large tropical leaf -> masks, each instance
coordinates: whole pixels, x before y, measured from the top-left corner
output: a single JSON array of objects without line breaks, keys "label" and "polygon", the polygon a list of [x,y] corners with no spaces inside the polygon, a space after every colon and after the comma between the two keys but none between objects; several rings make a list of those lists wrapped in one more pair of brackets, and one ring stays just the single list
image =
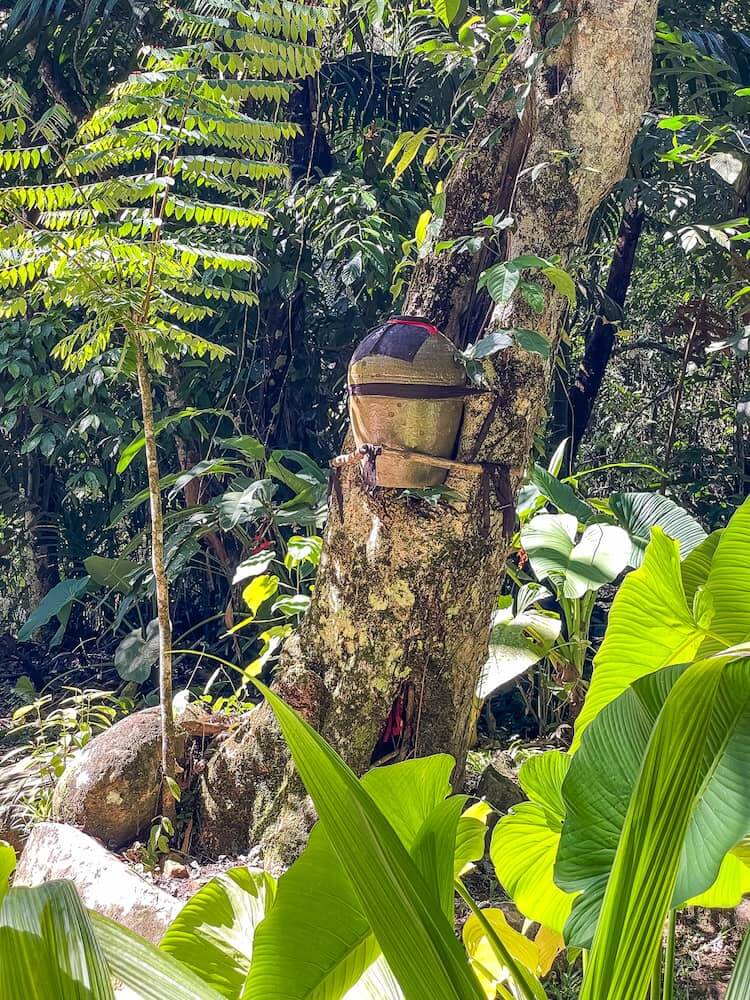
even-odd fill
[{"label": "large tropical leaf", "polygon": [[83,560],[85,570],[94,582],[99,586],[115,590],[121,593],[129,593],[132,589],[131,578],[140,568],[139,564],[122,556],[118,558],[109,558],[97,555],[92,555]]},{"label": "large tropical leaf", "polygon": [[[485,989],[487,997],[494,1000],[499,985],[507,982],[511,975],[510,969],[498,958],[484,927],[477,915],[471,914],[465,923],[462,932],[462,939],[477,974]],[[534,974],[540,972],[540,961],[539,950],[534,942],[509,925],[501,909],[487,908],[482,911],[483,918],[490,923],[495,933],[513,958],[525,968]]]},{"label": "large tropical leaf", "polygon": [[750,893],[750,839],[746,839],[735,847],[724,857],[716,880],[708,889],[685,901],[684,906],[698,906],[708,909],[732,909],[740,904],[744,896]]},{"label": "large tropical leaf", "polygon": [[490,854],[498,879],[523,915],[530,920],[538,922],[562,934],[576,896],[556,886],[553,875],[565,813],[561,790],[571,757],[556,750],[529,758],[519,770],[519,780],[530,801],[514,806],[508,815],[501,818],[493,831]]},{"label": "large tropical leaf", "polygon": [[[563,788],[565,819],[555,871],[557,882],[569,891],[582,891],[565,931],[569,943],[589,948],[626,823],[630,803],[657,735],[667,748],[663,717],[672,712],[670,697],[685,672],[703,676],[702,668],[674,666],[639,680],[594,720],[572,760]],[[735,848],[750,831],[750,801],[746,793],[746,778],[750,768],[750,661],[739,661],[724,668],[723,661],[719,662],[715,694],[710,685],[706,693],[710,711],[704,718],[700,713],[701,738],[693,768],[682,777],[681,793],[689,798],[690,812],[680,836],[682,844],[671,903],[676,906],[691,902],[702,893],[701,903],[737,901],[747,880],[743,854]],[[674,731],[672,753],[683,752],[680,734]],[[691,725],[693,707],[688,705],[679,726]],[[714,673],[706,673],[713,683]]]},{"label": "large tropical leaf", "polygon": [[[681,673],[666,697],[654,728],[630,802],[606,890],[583,983],[581,1000],[629,1000],[645,997],[660,947],[664,922],[673,901],[683,847],[704,772],[704,751],[710,741],[710,722],[726,670],[723,660],[699,661]],[[670,678],[650,676],[639,682],[642,703],[654,713],[664,696],[663,681]],[[568,778],[572,781],[575,759]],[[666,671],[673,678],[677,671]]]},{"label": "large tropical leaf", "polygon": [[[528,477],[530,483],[563,514],[569,514],[575,516],[577,520],[584,524],[591,520],[595,515],[593,508],[579,498],[571,486],[567,483],[560,481],[552,470],[547,470],[536,464],[530,470]],[[557,457],[553,456],[553,464],[557,463]]]},{"label": "large tropical leaf", "polygon": [[538,579],[550,579],[566,598],[579,598],[589,591],[595,591],[616,578],[627,565],[630,549],[630,542],[626,532],[617,526],[598,524],[589,525],[584,531],[581,540],[576,544],[578,521],[573,514],[538,514],[521,531],[521,542]]},{"label": "large tropical leaf", "polygon": [[[355,984],[381,952],[365,913],[321,822],[314,827],[305,851],[279,881],[276,903],[259,930],[255,944],[256,960],[247,983],[246,994],[254,998],[257,988],[270,989],[274,978],[274,988],[290,997],[338,998]],[[455,796],[448,809],[455,810],[455,818],[448,815],[439,857],[424,857],[428,845],[434,845],[440,819],[444,818],[437,813],[451,793],[450,776],[455,763],[450,756],[440,755],[372,770],[361,779],[362,785],[419,866],[427,882],[434,885],[447,913],[451,913],[457,830],[463,799]],[[473,836],[473,842],[463,846],[461,864],[478,856],[475,824],[469,816],[461,822],[464,836]]]},{"label": "large tropical leaf", "polygon": [[693,611],[687,605],[683,588],[678,542],[668,538],[660,528],[655,527],[641,567],[627,576],[617,593],[610,612],[607,630],[601,647],[594,660],[593,676],[585,703],[576,723],[573,750],[577,747],[586,728],[602,709],[616,698],[638,678],[674,663],[692,661],[706,634],[705,628],[710,624],[710,609],[699,604],[700,620],[696,621]]},{"label": "large tropical leaf", "polygon": [[342,1000],[405,1000],[403,992],[387,964],[382,953],[369,967],[365,973],[351,989],[347,991]]},{"label": "large tropical leaf", "polygon": [[544,657],[552,647],[560,634],[562,625],[559,616],[536,608],[534,603],[551,594],[534,583],[520,588],[515,603],[515,613],[513,598],[505,595],[498,599],[498,608],[492,617],[488,659],[481,669],[477,687],[477,698],[483,701],[505,684],[519,676]]},{"label": "large tropical leaf", "polygon": [[72,882],[52,881],[33,888],[13,888],[5,894],[0,905],[0,997],[31,1000],[110,1000],[114,997],[108,965]]},{"label": "large tropical leaf", "polygon": [[238,867],[221,874],[202,887],[185,905],[170,925],[160,943],[160,949],[178,960],[224,997],[237,1000],[242,994],[250,967],[256,928],[266,915],[275,896],[276,882],[267,872],[252,872],[246,868]]},{"label": "large tropical leaf", "polygon": [[658,525],[668,537],[677,540],[680,544],[681,555],[683,559],[706,538],[706,532],[698,522],[681,507],[669,498],[657,493],[639,492],[615,493],[610,498],[610,508],[630,536],[632,544],[630,564],[636,568],[642,564],[645,551],[651,536],[651,529]]},{"label": "large tropical leaf", "polygon": [[681,569],[685,596],[688,607],[692,607],[695,596],[699,588],[705,586],[710,572],[712,560],[719,542],[723,529],[719,529],[708,536],[683,559]]},{"label": "large tropical leaf", "polygon": [[699,652],[704,656],[738,644],[750,637],[750,498],[735,513],[719,539],[712,560],[705,588],[713,603],[714,611],[710,633],[706,638]]},{"label": "large tropical leaf", "polygon": [[124,984],[138,1000],[222,1000],[222,994],[213,989],[187,967],[149,942],[113,920],[92,911],[89,916],[112,975]]},{"label": "large tropical leaf", "polygon": [[69,578],[60,582],[49,591],[31,614],[18,633],[18,639],[22,641],[29,640],[37,630],[50,622],[52,618],[57,617],[60,627],[51,641],[52,646],[60,641],[63,636],[73,602],[85,592],[91,579],[87,576],[80,578]]},{"label": "large tropical leaf", "polygon": [[[275,715],[341,867],[349,880],[370,927],[405,995],[416,1000],[460,1000],[481,997],[482,992],[453,933],[452,924],[443,912],[438,892],[427,880],[404,847],[400,837],[344,762],[307,723],[264,686],[254,682],[264,693]],[[259,932],[251,975],[253,1000],[279,999],[273,953],[261,957]],[[307,956],[314,944],[308,943]]]}]

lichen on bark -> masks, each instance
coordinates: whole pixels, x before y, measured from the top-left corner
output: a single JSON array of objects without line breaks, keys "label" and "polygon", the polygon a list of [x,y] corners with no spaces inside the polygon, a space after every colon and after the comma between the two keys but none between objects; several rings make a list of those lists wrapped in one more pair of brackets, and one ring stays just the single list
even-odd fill
[{"label": "lichen on bark", "polygon": [[[387,490],[366,491],[355,469],[345,472],[343,514],[332,509],[312,605],[297,635],[285,648],[274,683],[359,773],[381,752],[384,727],[390,722],[402,736],[401,755],[449,752],[456,757],[459,782],[474,723],[476,679],[488,649],[490,619],[501,584],[508,543],[503,534],[503,512],[493,497],[487,526],[477,476],[453,472],[447,482],[466,502],[428,506]],[[524,45],[509,67],[446,181],[446,211],[440,240],[466,235],[486,213],[512,215],[503,250],[506,260],[524,252],[558,256],[565,267],[584,235],[595,207],[625,172],[629,151],[647,101],[656,0],[572,0],[561,15],[540,19],[540,41],[561,16],[576,19],[565,41],[541,60],[520,116],[508,88],[522,81],[532,50]],[[534,327],[550,341],[550,359],[515,348],[502,353],[494,364],[493,395],[474,397],[467,402],[457,454],[460,460],[500,463],[510,469],[512,490],[517,491],[536,430],[546,409],[549,383],[565,303],[559,294],[549,294],[544,315],[536,316],[518,306],[494,306],[476,290],[476,279],[487,258],[428,254],[417,266],[402,311],[427,316],[459,345],[502,326]],[[209,850],[242,850],[259,839],[275,855],[287,856],[299,848],[312,815],[267,708],[255,709],[248,724],[224,744],[209,766],[203,793],[203,838]]]}]

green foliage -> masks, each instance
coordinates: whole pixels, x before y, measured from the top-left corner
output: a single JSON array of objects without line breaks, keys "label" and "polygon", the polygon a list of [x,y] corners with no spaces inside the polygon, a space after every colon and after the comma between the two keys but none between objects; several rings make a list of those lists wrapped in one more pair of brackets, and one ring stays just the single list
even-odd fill
[{"label": "green foliage", "polygon": [[118,696],[100,691],[67,689],[63,698],[57,700],[50,694],[37,694],[28,678],[21,678],[15,690],[26,702],[14,712],[4,739],[8,746],[0,756],[0,814],[9,827],[22,832],[28,830],[33,823],[49,817],[54,786],[67,766],[90,740],[133,709],[133,702],[127,691]]},{"label": "green foliage", "polygon": [[252,872],[245,868],[234,868],[212,880],[192,897],[171,924],[160,943],[160,949],[185,965],[222,996],[234,1000],[243,996],[253,954],[255,932],[272,906],[276,892],[276,882],[266,872]]},{"label": "green foliage", "polygon": [[[605,640],[595,660],[592,684],[583,710],[577,721],[574,747],[578,744],[587,725],[603,708],[639,677],[673,663],[688,662],[698,654],[707,655],[730,647],[745,640],[750,634],[743,594],[748,584],[748,533],[746,525],[750,512],[750,502],[746,502],[736,513],[716,544],[710,563],[692,561],[688,565],[693,593],[691,606],[686,601],[678,543],[667,538],[659,528],[655,528],[642,566],[628,577],[615,598]],[[708,571],[704,577],[700,577],[701,568]]]},{"label": "green foliage", "polygon": [[[570,756],[551,751],[524,764],[519,775],[530,801],[514,808],[494,829],[491,854],[501,881],[525,916],[564,932],[567,945],[591,949],[580,996],[621,1000],[645,994],[657,959],[664,922],[671,908],[687,905],[735,906],[750,886],[747,847],[750,819],[741,779],[747,768],[750,733],[750,675],[745,654],[750,633],[736,598],[743,588],[748,533],[745,527],[750,503],[737,510],[726,531],[704,539],[681,563],[679,545],[655,527],[641,567],[628,576],[613,604],[605,640],[594,664],[594,679],[576,727],[576,736]],[[692,594],[692,613],[686,604],[686,591]]]},{"label": "green foliage", "polygon": [[0,904],[0,992],[6,996],[22,995],[30,1000],[45,1000],[53,996],[65,1000],[113,1000],[114,996],[109,973],[101,948],[72,883],[55,881],[33,888],[13,888],[5,893]]},{"label": "green foliage", "polygon": [[[408,996],[481,997],[478,983],[469,970],[435,888],[435,863],[440,864],[440,856],[425,850],[418,861],[411,858],[392,827],[344,763],[314,731],[267,689],[266,694],[340,863],[391,969]],[[459,814],[454,811],[441,818],[455,834]],[[413,961],[414,953],[422,956],[418,968]],[[451,859],[449,875],[453,875]]]},{"label": "green foliage", "polygon": [[[232,232],[267,225],[255,189],[240,182],[248,170],[232,170],[230,157],[254,164],[251,174],[260,179],[283,175],[274,145],[297,134],[297,126],[282,119],[263,120],[244,110],[247,99],[281,105],[290,95],[289,81],[316,71],[320,63],[317,48],[299,42],[309,31],[320,37],[328,9],[300,7],[292,11],[270,2],[248,7],[228,3],[223,17],[203,17],[200,2],[195,9],[167,8],[167,18],[181,44],[173,48],[143,50],[141,70],[113,89],[110,99],[81,125],[71,143],[64,143],[51,124],[37,129],[48,134],[61,162],[56,183],[8,185],[0,196],[6,226],[0,233],[0,284],[12,295],[22,294],[29,305],[62,306],[82,312],[80,324],[55,347],[55,355],[68,367],[78,371],[105,351],[114,335],[125,338],[124,366],[128,368],[128,337],[145,353],[153,369],[164,371],[166,358],[186,353],[220,359],[227,351],[190,329],[190,324],[211,317],[214,295],[252,304],[253,292],[233,284],[232,276],[251,275],[259,268],[253,255],[232,251]],[[11,121],[26,125],[29,104],[18,88],[6,87],[4,101]],[[229,203],[196,197],[191,187],[196,181],[233,199]],[[189,154],[206,146],[223,149],[223,160]],[[26,225],[25,211],[38,210],[36,225]],[[256,75],[234,80],[218,73]]]}]

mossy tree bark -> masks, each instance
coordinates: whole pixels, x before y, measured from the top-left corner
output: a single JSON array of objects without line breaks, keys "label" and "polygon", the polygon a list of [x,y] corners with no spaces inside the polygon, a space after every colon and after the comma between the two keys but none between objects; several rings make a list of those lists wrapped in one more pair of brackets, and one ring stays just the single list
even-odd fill
[{"label": "mossy tree bark", "polygon": [[[356,468],[345,472],[343,514],[332,509],[313,603],[298,635],[286,647],[274,683],[279,692],[310,721],[359,773],[377,759],[445,752],[455,755],[459,783],[474,721],[474,689],[488,649],[489,627],[508,551],[499,504],[493,500],[488,531],[476,477],[452,472],[447,485],[466,496],[466,504],[430,506],[401,499],[395,491],[365,491]],[[517,115],[515,90],[525,84],[532,47],[519,51],[446,182],[446,211],[440,240],[471,234],[474,223],[489,213],[513,216],[502,250],[506,259],[529,252],[570,262],[597,205],[625,171],[631,145],[647,103],[656,0],[570,0],[564,13],[547,19],[539,2],[537,47],[561,17],[575,20],[563,44],[547,53],[533,77],[522,114]],[[417,265],[403,311],[431,318],[458,345],[502,326],[534,327],[550,340],[550,360],[515,348],[499,355],[494,367],[494,395],[472,397],[467,404],[457,458],[502,463],[510,469],[513,489],[518,488],[535,432],[545,412],[564,300],[551,293],[542,317],[526,312],[524,306],[496,307],[476,291],[476,278],[488,261],[479,255],[427,255]],[[209,766],[203,793],[203,837],[207,848],[230,852],[261,840],[272,854],[289,856],[302,842],[310,811],[266,706],[261,706],[222,747]]]}]

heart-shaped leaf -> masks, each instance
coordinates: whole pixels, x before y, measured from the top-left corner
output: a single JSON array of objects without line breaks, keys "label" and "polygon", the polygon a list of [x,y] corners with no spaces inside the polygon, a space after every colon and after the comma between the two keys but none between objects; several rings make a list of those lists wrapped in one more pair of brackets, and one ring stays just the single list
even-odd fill
[{"label": "heart-shaped leaf", "polygon": [[123,680],[135,683],[143,683],[149,676],[152,669],[159,660],[159,625],[158,620],[154,619],[147,624],[145,638],[141,629],[135,629],[122,639],[115,652],[114,663],[118,673]]}]

